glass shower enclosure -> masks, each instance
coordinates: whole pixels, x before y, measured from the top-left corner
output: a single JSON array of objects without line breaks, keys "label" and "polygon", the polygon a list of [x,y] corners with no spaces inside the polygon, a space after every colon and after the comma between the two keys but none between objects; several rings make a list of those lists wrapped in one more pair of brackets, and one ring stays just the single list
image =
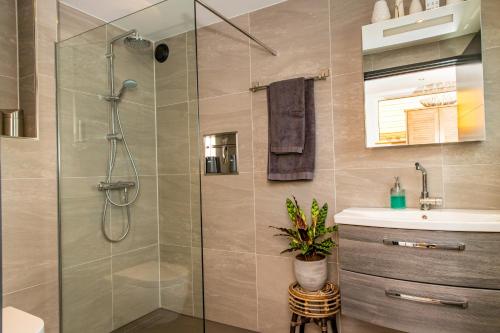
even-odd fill
[{"label": "glass shower enclosure", "polygon": [[61,329],[63,333],[156,332],[204,332],[199,155],[195,7],[194,0],[168,0],[58,43],[57,48],[57,80],[58,114],[61,311]]}]

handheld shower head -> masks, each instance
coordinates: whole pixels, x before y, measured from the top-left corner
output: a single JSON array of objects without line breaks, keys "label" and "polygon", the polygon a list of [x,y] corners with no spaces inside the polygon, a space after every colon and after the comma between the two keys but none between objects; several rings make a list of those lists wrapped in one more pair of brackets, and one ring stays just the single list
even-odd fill
[{"label": "handheld shower head", "polygon": [[137,81],[136,81],[132,79],[127,79],[123,81],[122,86],[119,91],[117,96],[120,97],[121,97],[125,90],[128,89],[134,89],[138,86]]}]

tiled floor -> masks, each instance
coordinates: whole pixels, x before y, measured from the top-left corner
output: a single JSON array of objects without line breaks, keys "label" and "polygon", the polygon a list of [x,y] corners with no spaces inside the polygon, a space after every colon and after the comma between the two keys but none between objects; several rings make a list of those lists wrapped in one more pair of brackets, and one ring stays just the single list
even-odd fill
[{"label": "tiled floor", "polygon": [[205,322],[205,332],[203,330],[203,320],[179,314],[163,309],[159,309],[125,326],[114,331],[113,333],[255,333],[254,332],[214,322],[208,321]]}]

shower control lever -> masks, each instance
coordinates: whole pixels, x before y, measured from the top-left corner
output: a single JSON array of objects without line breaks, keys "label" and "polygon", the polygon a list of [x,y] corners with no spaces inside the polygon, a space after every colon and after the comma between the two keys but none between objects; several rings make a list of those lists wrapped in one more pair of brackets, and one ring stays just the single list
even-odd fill
[{"label": "shower control lever", "polygon": [[100,191],[117,190],[121,190],[130,188],[135,187],[136,183],[132,181],[128,182],[119,181],[117,182],[101,182],[97,185],[97,189]]}]

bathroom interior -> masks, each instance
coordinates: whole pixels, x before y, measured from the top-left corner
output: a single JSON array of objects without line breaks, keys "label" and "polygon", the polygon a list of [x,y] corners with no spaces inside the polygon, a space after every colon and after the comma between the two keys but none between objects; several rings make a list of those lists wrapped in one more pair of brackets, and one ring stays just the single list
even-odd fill
[{"label": "bathroom interior", "polygon": [[0,109],[1,229],[0,320],[3,333],[286,333],[500,332],[500,137],[500,0],[477,0],[0,0]]}]

